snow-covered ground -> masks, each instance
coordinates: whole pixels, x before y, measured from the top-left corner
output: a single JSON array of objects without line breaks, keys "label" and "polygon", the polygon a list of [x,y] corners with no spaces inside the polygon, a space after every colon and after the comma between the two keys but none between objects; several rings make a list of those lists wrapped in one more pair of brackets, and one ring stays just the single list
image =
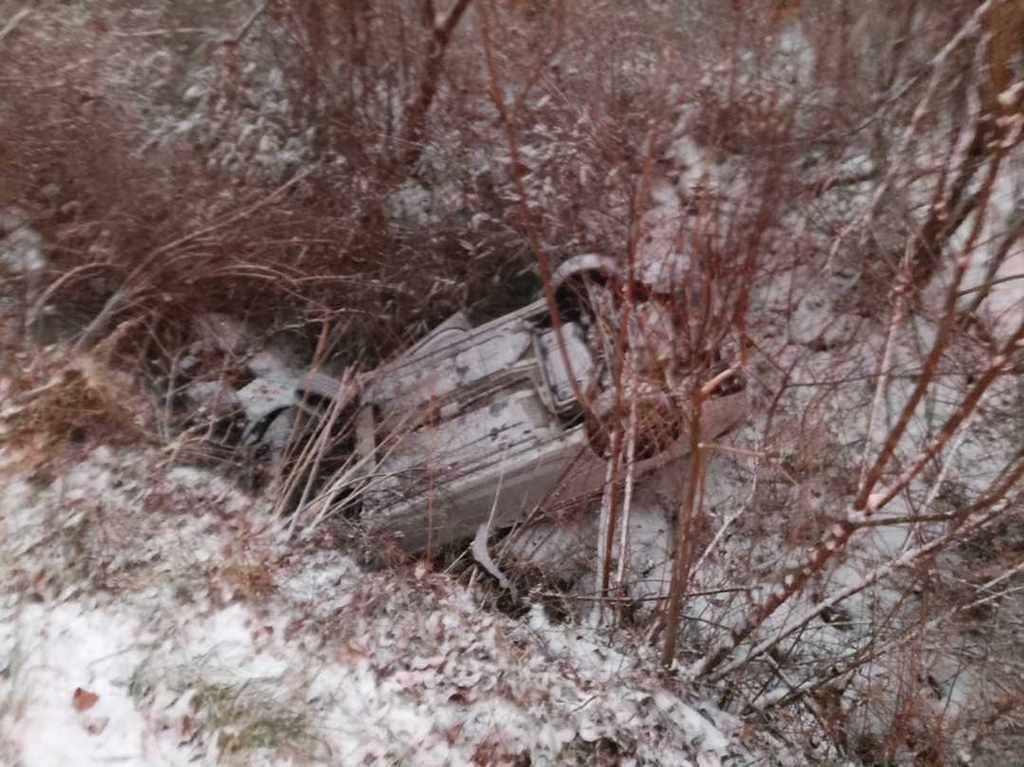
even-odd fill
[{"label": "snow-covered ground", "polygon": [[482,607],[481,594],[425,569],[367,572],[329,544],[286,546],[265,526],[267,509],[210,472],[170,466],[165,452],[142,447],[54,448],[42,452],[8,446],[0,454],[0,584],[0,763],[30,767],[71,764],[183,765],[188,764],[415,764],[419,765],[550,764],[697,765],[798,763],[763,733],[753,735],[686,686],[655,674],[651,650],[628,637],[551,619],[538,603],[519,619]]}]

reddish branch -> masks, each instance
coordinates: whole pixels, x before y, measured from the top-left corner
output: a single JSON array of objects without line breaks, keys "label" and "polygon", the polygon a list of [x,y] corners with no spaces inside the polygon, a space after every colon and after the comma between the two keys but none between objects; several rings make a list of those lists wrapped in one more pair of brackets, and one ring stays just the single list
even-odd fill
[{"label": "reddish branch", "polygon": [[670,668],[675,658],[679,619],[682,597],[689,579],[693,545],[693,523],[698,511],[697,494],[703,463],[703,452],[700,447],[701,437],[701,415],[705,397],[702,387],[695,381],[692,386],[689,424],[690,434],[690,470],[687,482],[682,518],[678,524],[666,612],[666,633],[662,651],[661,661],[664,668]]},{"label": "reddish branch", "polygon": [[407,110],[404,143],[407,148],[405,159],[406,165],[414,165],[419,159],[423,151],[427,115],[437,92],[444,61],[444,57],[454,31],[464,13],[473,0],[458,0],[448,14],[443,20],[438,20],[433,0],[425,0],[423,4],[423,23],[427,36],[427,42],[424,62],[415,99],[410,103]]},{"label": "reddish branch", "polygon": [[529,205],[527,191],[519,158],[518,137],[515,125],[515,116],[505,101],[493,49],[487,4],[480,4],[478,17],[489,79],[489,94],[505,130],[509,150],[510,172],[516,188],[520,210],[526,229],[531,249],[536,259],[546,302],[558,342],[560,358],[567,373],[574,395],[581,404],[587,414],[591,414],[589,400],[573,372],[573,368],[565,343],[561,318],[553,285],[551,265],[544,250],[534,213]]}]

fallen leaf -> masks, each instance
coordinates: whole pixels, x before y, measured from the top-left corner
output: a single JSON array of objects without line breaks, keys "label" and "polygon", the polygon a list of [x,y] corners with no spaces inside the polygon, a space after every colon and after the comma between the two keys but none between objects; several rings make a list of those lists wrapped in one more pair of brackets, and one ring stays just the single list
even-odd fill
[{"label": "fallen leaf", "polygon": [[72,704],[76,711],[84,711],[94,706],[100,696],[92,692],[78,686],[74,691],[72,699]]},{"label": "fallen leaf", "polygon": [[190,742],[197,732],[197,728],[193,719],[187,714],[182,716],[180,723],[180,737],[179,744],[182,744]]}]

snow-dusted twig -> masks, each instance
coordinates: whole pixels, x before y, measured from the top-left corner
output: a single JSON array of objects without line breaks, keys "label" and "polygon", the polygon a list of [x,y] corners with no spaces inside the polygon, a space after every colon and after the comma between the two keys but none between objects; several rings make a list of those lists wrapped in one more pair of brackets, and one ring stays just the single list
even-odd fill
[{"label": "snow-dusted twig", "polygon": [[626,473],[621,524],[622,528],[619,552],[619,559],[615,582],[617,589],[622,590],[629,547],[629,527],[634,486],[636,447],[637,418],[636,373],[635,366],[630,364],[632,390],[635,394],[630,399],[630,405],[626,435]]},{"label": "snow-dusted twig", "polygon": [[223,42],[236,44],[242,41],[248,33],[257,19],[264,13],[270,4],[270,0],[262,0],[253,10],[233,34],[224,38]]},{"label": "snow-dusted twig", "polygon": [[971,288],[959,291],[957,296],[975,292],[964,311],[967,315],[977,311],[994,286],[1003,283],[1024,278],[1024,275],[1011,275],[1001,278],[997,278],[999,270],[1006,261],[1014,246],[1024,234],[1024,205],[1017,208],[1012,215],[1006,230],[998,246],[989,259],[984,277],[979,284]]},{"label": "snow-dusted twig", "polygon": [[1024,572],[1024,561],[977,586],[978,591],[987,593],[983,596],[966,603],[956,605],[884,642],[876,642],[873,638],[865,645],[858,648],[844,658],[830,664],[825,675],[810,677],[800,682],[787,694],[766,704],[764,708],[785,706],[823,686],[832,683],[839,677],[878,658],[888,655],[922,635],[927,635],[945,625],[958,615],[968,612],[996,600],[1020,591],[1022,587],[1010,588],[998,591],[992,591],[994,587]]},{"label": "snow-dusted twig", "polygon": [[920,472],[944,447],[964,422],[976,409],[982,398],[994,381],[1005,372],[1006,363],[1019,342],[1024,336],[1024,321],[1010,337],[992,360],[965,397],[957,409],[942,426],[937,437],[922,451],[914,462],[888,490],[869,497],[865,511],[872,513],[885,506],[913,480]]},{"label": "snow-dusted twig", "polygon": [[910,260],[914,238],[908,236],[898,284],[895,289],[896,299],[891,318],[879,370],[875,393],[865,433],[865,441],[858,487],[863,490],[867,482],[873,441],[874,429],[885,398],[885,393],[887,389],[895,339],[904,317],[907,299],[910,290],[909,279]]},{"label": "snow-dusted twig", "polygon": [[33,8],[30,3],[13,15],[3,27],[0,31],[0,43],[32,12]]},{"label": "snow-dusted twig", "polygon": [[[620,437],[621,429],[616,425],[612,427],[610,442],[610,454],[607,459],[605,477],[599,516],[598,527],[596,587],[599,592],[607,589],[605,585],[610,574],[609,569],[609,562],[605,555],[612,545],[610,534],[611,519],[613,511],[615,479],[618,473],[618,464],[621,460]],[[602,609],[599,604],[596,609],[599,613]]]},{"label": "snow-dusted twig", "polygon": [[[752,471],[753,478],[750,492],[745,500],[739,507],[736,512],[727,517],[711,541],[702,553],[694,568],[694,572],[700,572],[704,564],[724,538],[734,522],[750,508],[757,494],[759,478],[759,467],[756,461]],[[753,452],[754,456],[760,457],[760,452]],[[701,448],[704,449],[703,442]]]},{"label": "snow-dusted twig", "polygon": [[[654,148],[665,114],[660,114],[652,122],[647,138],[647,147],[639,180],[634,191],[629,232],[627,241],[625,279],[622,298],[621,313],[615,347],[614,369],[617,373],[615,384],[615,420],[618,433],[625,405],[627,367],[632,378],[633,388],[628,392],[631,412],[635,412],[637,399],[635,361],[630,361],[630,331],[636,294],[636,267],[645,203],[650,193],[651,177],[654,161]],[[599,587],[605,591],[609,589],[613,559],[613,544],[617,520],[615,497],[619,475],[621,445],[616,441],[613,451],[608,480],[608,514],[602,517],[599,547]],[[627,553],[623,546],[620,572]],[[632,482],[630,478],[628,489],[631,504]],[[624,527],[623,545],[627,541],[628,532]],[[627,471],[632,471],[632,462],[628,461]]]},{"label": "snow-dusted twig", "polygon": [[[800,617],[750,649],[741,657],[723,667],[711,677],[711,681],[717,681],[729,675],[755,658],[760,656],[806,626],[821,614],[878,582],[889,577],[898,570],[907,568],[940,549],[962,533],[980,525],[980,520],[976,525],[972,524],[959,528],[908,551],[865,574],[856,584],[837,591],[805,611],[801,611]],[[986,520],[993,518],[991,513],[981,518]]]},{"label": "snow-dusted twig", "polygon": [[113,37],[122,38],[138,38],[142,39],[164,37],[176,35],[187,35],[200,34],[214,37],[225,34],[222,29],[205,27],[175,27],[171,28],[165,28],[127,32],[118,30],[114,30],[110,33]]},{"label": "snow-dusted twig", "polygon": [[[820,570],[862,525],[849,519],[836,522],[816,550],[809,555],[801,566],[792,570],[773,586],[767,588],[758,601],[756,609],[737,627],[732,630],[728,638],[711,648],[690,671],[695,676],[720,680],[802,628],[811,620],[822,612],[890,575],[898,569],[906,567],[940,550],[969,531],[981,528],[1006,510],[1006,493],[1024,476],[1024,462],[1013,459],[1001,481],[987,494],[953,517],[948,532],[903,554],[869,573],[857,584],[821,601],[797,620],[751,649],[740,658],[712,674],[732,653],[745,640],[794,594],[802,589],[812,575]],[[863,526],[871,524],[868,519]]]},{"label": "snow-dusted twig", "polygon": [[855,231],[862,229],[875,213],[894,180],[902,173],[910,161],[913,142],[923,118],[930,112],[931,104],[940,87],[944,82],[944,64],[961,43],[980,29],[982,20],[998,0],[985,0],[966,21],[952,38],[927,64],[932,73],[925,91],[904,131],[897,149],[894,153],[895,161],[860,212],[851,219],[835,238],[829,252],[826,265],[831,264],[848,236]]},{"label": "snow-dusted twig", "polygon": [[[879,455],[868,471],[862,474],[862,479],[853,508],[869,515],[889,501],[903,486],[897,487],[876,504],[878,496],[871,493],[880,480],[909,424],[918,405],[933,381],[942,355],[948,344],[958,318],[957,305],[957,293],[970,265],[970,255],[984,225],[984,206],[981,207],[961,253],[956,259],[947,293],[943,314],[933,342],[914,387],[903,407],[895,425],[890,429]],[[990,167],[982,189],[985,195],[990,193],[1004,155],[1000,153]],[[954,430],[977,403],[965,401],[968,408],[953,425]],[[973,389],[979,398],[994,378],[986,374],[984,387]],[[939,450],[952,433],[942,433]],[[1017,335],[1006,348],[1013,350]]]}]

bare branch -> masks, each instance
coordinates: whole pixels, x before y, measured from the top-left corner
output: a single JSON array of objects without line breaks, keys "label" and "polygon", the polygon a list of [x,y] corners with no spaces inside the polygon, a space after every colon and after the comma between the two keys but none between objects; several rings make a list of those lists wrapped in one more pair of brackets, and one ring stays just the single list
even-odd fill
[{"label": "bare branch", "polygon": [[423,66],[416,95],[406,110],[406,129],[402,141],[406,149],[404,164],[411,166],[417,163],[423,152],[427,116],[438,89],[445,56],[453,32],[472,0],[458,0],[443,21],[437,22],[432,0],[424,0],[423,12],[424,34],[427,40]]}]

